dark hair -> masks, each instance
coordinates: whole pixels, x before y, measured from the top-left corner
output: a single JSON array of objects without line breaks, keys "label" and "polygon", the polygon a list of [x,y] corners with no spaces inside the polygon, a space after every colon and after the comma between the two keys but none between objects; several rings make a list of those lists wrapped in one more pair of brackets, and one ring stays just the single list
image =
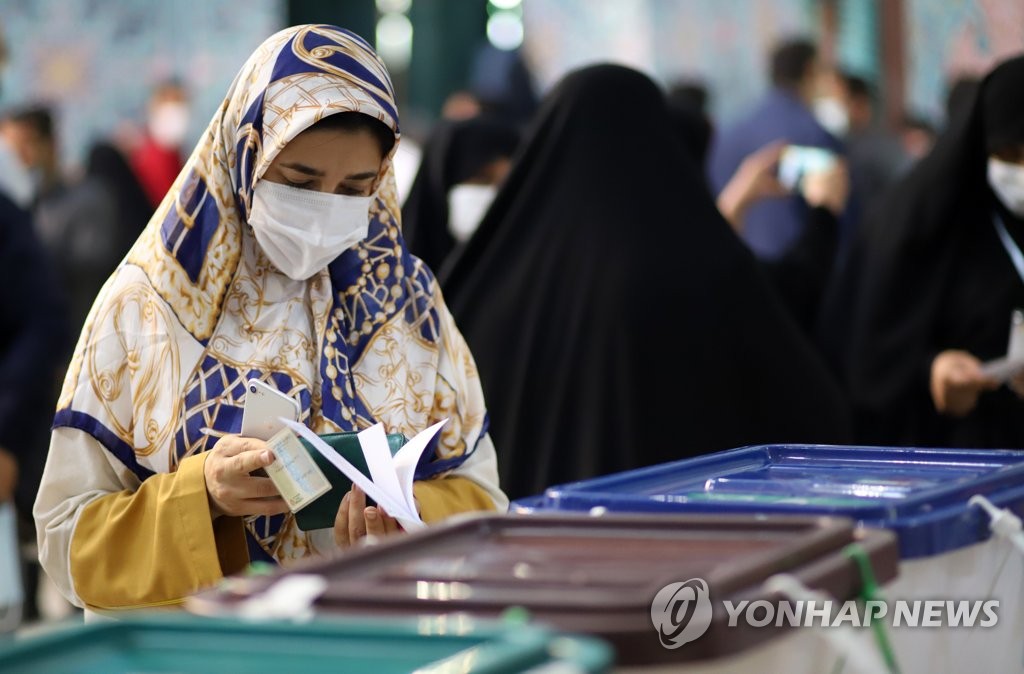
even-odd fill
[{"label": "dark hair", "polygon": [[874,87],[864,78],[845,72],[840,73],[844,86],[851,97],[875,101],[875,96]]},{"label": "dark hair", "polygon": [[11,122],[28,126],[39,136],[44,139],[53,141],[54,137],[54,125],[53,116],[51,110],[45,106],[38,105],[17,109],[11,112],[7,115],[7,119]]},{"label": "dark hair", "polygon": [[782,43],[772,52],[770,73],[772,83],[776,86],[789,89],[797,88],[804,80],[808,73],[809,68],[817,54],[817,48],[814,43],[806,39],[794,39]]},{"label": "dark hair", "polygon": [[969,76],[961,76],[952,82],[947,93],[945,109],[947,120],[951,120],[968,111],[981,85],[981,78]]},{"label": "dark hair", "polygon": [[901,118],[901,127],[905,130],[914,130],[926,132],[934,136],[937,132],[936,126],[923,117],[906,111]]},{"label": "dark hair", "polygon": [[705,83],[695,80],[682,80],[670,85],[666,95],[669,105],[689,108],[703,114],[707,113],[709,93]]},{"label": "dark hair", "polygon": [[323,130],[335,130],[350,133],[365,131],[374,136],[380,145],[382,156],[386,157],[394,147],[396,140],[394,132],[383,122],[366,114],[358,112],[342,112],[330,115],[313,125],[310,129]]}]

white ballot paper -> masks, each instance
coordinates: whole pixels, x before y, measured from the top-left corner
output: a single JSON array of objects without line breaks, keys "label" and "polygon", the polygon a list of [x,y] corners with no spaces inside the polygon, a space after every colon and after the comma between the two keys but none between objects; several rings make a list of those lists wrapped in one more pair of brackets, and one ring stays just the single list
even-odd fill
[{"label": "white ballot paper", "polygon": [[423,452],[430,441],[448,420],[444,419],[421,432],[409,441],[392,457],[383,425],[379,423],[357,434],[370,474],[369,478],[304,425],[281,417],[282,423],[308,442],[343,473],[368,496],[379,504],[409,532],[426,527],[420,518],[413,494],[414,473]]},{"label": "white ballot paper", "polygon": [[985,376],[1000,382],[1005,382],[1009,380],[1024,369],[1024,359],[999,358],[985,363],[981,367],[981,373]]},{"label": "white ballot paper", "polygon": [[1016,309],[1012,314],[1010,335],[1006,357],[993,360],[982,364],[981,372],[984,376],[992,378],[1000,382],[1005,382],[1024,370],[1024,312]]}]

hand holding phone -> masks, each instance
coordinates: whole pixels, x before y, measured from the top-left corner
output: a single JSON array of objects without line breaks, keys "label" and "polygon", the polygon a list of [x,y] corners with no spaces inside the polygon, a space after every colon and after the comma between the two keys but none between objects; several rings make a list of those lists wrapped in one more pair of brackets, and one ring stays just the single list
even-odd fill
[{"label": "hand holding phone", "polygon": [[837,161],[837,156],[832,152],[823,148],[797,145],[787,145],[783,150],[780,156],[778,166],[778,180],[787,189],[791,191],[799,189],[805,177],[813,173],[822,173],[828,171],[834,167]]}]

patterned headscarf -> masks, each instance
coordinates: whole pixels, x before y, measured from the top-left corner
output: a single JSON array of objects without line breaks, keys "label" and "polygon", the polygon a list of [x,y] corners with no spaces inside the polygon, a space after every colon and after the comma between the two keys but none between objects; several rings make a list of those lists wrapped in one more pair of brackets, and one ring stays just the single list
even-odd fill
[{"label": "patterned headscarf", "polygon": [[[368,236],[307,282],[293,281],[273,269],[246,223],[255,185],[286,143],[328,115],[356,111],[381,121],[399,135],[393,88],[385,67],[364,39],[334,26],[308,25],[286,29],[266,40],[244,65],[184,169],[136,244],[101,292],[87,321],[66,379],[54,425],[87,431],[142,481],[157,472],[173,471],[183,458],[211,448],[222,434],[239,432],[247,379],[258,378],[301,401],[303,421],[319,433],[358,430],[381,421],[389,431],[413,435],[438,419],[450,418],[433,452],[427,452],[416,476],[430,477],[460,466],[486,431],[486,414],[475,365],[441,298],[431,271],[405,249],[401,234],[391,155],[385,158],[376,185]],[[309,541],[288,515],[246,518],[251,558],[284,561],[309,554]]]}]

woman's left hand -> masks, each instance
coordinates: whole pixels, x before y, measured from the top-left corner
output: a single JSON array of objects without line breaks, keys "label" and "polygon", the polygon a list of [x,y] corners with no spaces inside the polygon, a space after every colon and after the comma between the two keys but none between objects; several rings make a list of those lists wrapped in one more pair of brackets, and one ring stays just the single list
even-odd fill
[{"label": "woman's left hand", "polygon": [[403,531],[397,521],[386,513],[380,505],[367,507],[365,493],[354,484],[352,488],[344,497],[336,517],[334,528],[334,537],[338,547],[347,547],[355,544],[361,539],[369,535],[377,537],[385,536]]}]

